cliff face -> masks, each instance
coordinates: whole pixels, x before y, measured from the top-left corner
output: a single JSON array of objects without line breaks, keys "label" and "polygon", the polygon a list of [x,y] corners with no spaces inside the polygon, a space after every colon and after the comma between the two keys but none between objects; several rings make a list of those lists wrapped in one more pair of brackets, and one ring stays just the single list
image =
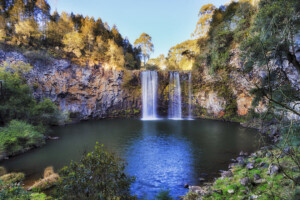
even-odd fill
[{"label": "cliff face", "polygon": [[[49,98],[57,104],[61,109],[61,110],[70,112],[71,117],[79,119],[101,118],[121,116],[127,117],[139,114],[141,107],[140,89],[125,87],[122,86],[126,74],[121,71],[104,70],[104,68],[84,67],[71,64],[70,61],[51,59],[46,63],[37,62],[33,64],[33,69],[26,76],[28,83],[32,88],[34,97],[38,100],[45,98]],[[29,62],[22,54],[14,52],[6,52],[0,51],[0,60],[8,62],[18,61]],[[138,76],[137,72],[131,72],[130,77]]]},{"label": "cliff face", "polygon": [[[27,82],[32,88],[34,97],[38,100],[45,98],[49,98],[53,101],[64,111],[70,112],[71,117],[82,120],[96,118],[127,117],[140,117],[142,104],[141,89],[140,71],[120,71],[105,69],[105,67],[100,67],[80,66],[72,64],[68,61],[55,59],[51,58],[46,62],[37,61],[33,62],[20,53],[14,52],[5,52],[0,50],[0,62],[11,62],[18,61],[29,62],[33,65],[33,69],[26,76]],[[192,113],[194,117],[205,117],[224,118],[230,112],[234,112],[241,116],[246,115],[251,107],[253,99],[249,91],[260,83],[261,78],[266,75],[266,69],[262,68],[258,68],[249,74],[242,74],[242,64],[239,58],[239,54],[238,50],[233,50],[230,62],[231,68],[229,75],[222,71],[214,75],[208,74],[208,68],[204,67],[202,71],[192,73]],[[158,105],[158,114],[161,116],[167,116],[169,101],[169,72],[159,72]],[[182,112],[184,116],[188,116],[188,77],[188,72],[180,72],[181,85],[182,91]],[[288,62],[285,62],[285,70],[290,79],[297,88],[300,84],[300,77],[295,67]],[[259,113],[265,109],[264,102],[255,110]],[[273,67],[278,67],[274,61]]]}]

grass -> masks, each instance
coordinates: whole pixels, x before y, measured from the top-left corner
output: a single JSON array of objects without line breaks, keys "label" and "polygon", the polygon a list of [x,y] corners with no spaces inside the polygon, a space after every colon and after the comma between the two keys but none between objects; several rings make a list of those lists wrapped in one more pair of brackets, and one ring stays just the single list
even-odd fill
[{"label": "grass", "polygon": [[[270,152],[274,155],[268,157],[264,155],[255,157],[250,157],[246,162],[251,162],[255,161],[255,168],[249,171],[246,167],[242,167],[238,165],[234,166],[232,169],[234,176],[232,177],[223,178],[221,177],[216,180],[212,186],[206,186],[211,193],[207,193],[207,195],[200,197],[204,200],[209,199],[248,199],[255,198],[260,200],[277,199],[294,199],[297,194],[297,191],[300,191],[300,185],[294,182],[288,177],[285,175],[287,174],[291,177],[300,177],[300,172],[295,163],[291,160],[289,156],[280,157],[281,153],[278,149]],[[258,167],[262,162],[266,163],[270,166],[272,164],[279,165],[282,170],[272,175],[268,174],[268,168]],[[243,186],[240,182],[241,179],[247,177],[251,179],[251,185]],[[262,183],[255,183],[254,178],[255,173],[261,177]],[[234,193],[229,193],[228,190],[234,190]],[[300,157],[300,151],[296,150],[297,153]],[[215,191],[222,191],[222,194],[218,194],[221,193]],[[191,196],[191,194],[187,194],[187,196]],[[193,200],[198,198],[194,198]],[[189,198],[186,199],[190,200]]]},{"label": "grass", "polygon": [[24,173],[8,173],[10,174],[6,174],[0,177],[0,180],[5,184],[11,184],[20,182],[24,180],[25,178],[25,177]]},{"label": "grass", "polygon": [[29,190],[33,190],[42,191],[52,187],[53,185],[59,181],[59,175],[56,173],[54,171],[52,166],[48,167],[44,170],[44,178],[37,181],[29,188]]}]

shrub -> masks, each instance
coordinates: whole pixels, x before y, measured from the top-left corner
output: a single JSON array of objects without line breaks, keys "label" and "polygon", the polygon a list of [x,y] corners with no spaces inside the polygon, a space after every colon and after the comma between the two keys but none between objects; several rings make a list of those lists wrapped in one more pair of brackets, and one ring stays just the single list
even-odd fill
[{"label": "shrub", "polygon": [[[39,103],[33,98],[31,89],[26,83],[23,75],[31,69],[31,65],[21,62],[16,62],[11,64],[5,63],[0,65],[0,78],[3,82],[2,94],[0,96],[0,123],[7,123],[14,119],[22,120],[31,123],[35,125],[50,125],[59,123],[60,120],[66,120],[58,110],[56,105],[48,99],[45,99]],[[6,71],[6,68],[11,69]]]},{"label": "shrub", "polygon": [[5,184],[19,183],[20,182],[24,180],[25,179],[25,175],[22,173],[10,173],[5,175],[4,175],[0,177],[0,180]]},{"label": "shrub", "polygon": [[103,146],[97,144],[93,152],[89,153],[82,158],[79,162],[74,162],[72,161],[70,165],[63,168],[59,173],[61,178],[59,183],[58,183],[56,195],[61,198],[66,199],[136,199],[135,197],[130,195],[130,185],[135,179],[127,176],[124,172],[125,166],[124,162],[115,157],[115,156],[104,151]]},{"label": "shrub", "polygon": [[59,176],[56,172],[55,174],[52,166],[48,167],[44,170],[44,175],[43,179],[40,180],[34,183],[35,184],[28,189],[29,190],[40,190],[42,191],[52,187],[53,185],[59,181]]},{"label": "shrub", "polygon": [[155,195],[155,199],[158,200],[172,200],[173,199],[169,193],[169,190],[161,190],[157,195],[156,197]]},{"label": "shrub", "polygon": [[24,54],[25,57],[28,58],[31,63],[35,63],[38,62],[44,64],[44,65],[51,64],[51,55],[49,55],[49,53],[45,51],[38,50],[36,51],[26,51]]},{"label": "shrub", "polygon": [[0,130],[0,149],[1,149],[5,152],[7,156],[13,155],[16,153],[25,149],[29,149],[35,146],[36,146],[40,145],[44,143],[44,139],[42,134],[36,130],[36,127],[25,122],[20,121],[16,120],[12,120],[7,126],[1,129]]},{"label": "shrub", "polygon": [[191,192],[189,192],[184,196],[184,200],[198,200],[199,199],[199,195],[195,193]]},{"label": "shrub", "polygon": [[7,172],[5,168],[0,166],[0,176],[2,176],[6,174]]},{"label": "shrub", "polygon": [[22,200],[26,200],[30,199],[30,193],[26,191],[21,187],[19,185],[11,184],[4,184],[0,179],[0,199],[8,199],[17,200],[15,199]]},{"label": "shrub", "polygon": [[31,193],[25,190],[18,184],[7,184],[3,183],[0,179],[0,199],[7,200],[5,199],[14,200],[42,200],[51,199],[44,194],[42,193]]}]

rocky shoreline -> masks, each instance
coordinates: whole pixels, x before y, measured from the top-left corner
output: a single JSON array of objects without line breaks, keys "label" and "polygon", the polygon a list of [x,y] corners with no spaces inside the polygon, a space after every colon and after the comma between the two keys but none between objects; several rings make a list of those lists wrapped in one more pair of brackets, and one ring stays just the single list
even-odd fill
[{"label": "rocky shoreline", "polygon": [[[219,170],[221,176],[211,181],[205,181],[206,173],[198,179],[203,183],[199,186],[190,186],[186,184],[185,187],[189,189],[189,192],[184,196],[179,198],[186,200],[211,199],[270,199],[266,197],[271,194],[265,194],[266,187],[275,184],[280,185],[280,183],[284,183],[282,186],[289,197],[297,199],[300,198],[300,192],[296,192],[300,189],[300,173],[298,164],[290,161],[289,156],[294,155],[300,155],[300,148],[287,147],[283,149],[276,147],[276,144],[282,139],[276,126],[268,126],[267,129],[267,139],[271,142],[269,146],[264,146],[259,150],[250,154],[250,155],[246,152],[241,152],[237,158],[232,159],[227,171]],[[266,133],[266,129],[260,131],[264,136]],[[287,176],[288,172],[292,174],[293,179]]]}]

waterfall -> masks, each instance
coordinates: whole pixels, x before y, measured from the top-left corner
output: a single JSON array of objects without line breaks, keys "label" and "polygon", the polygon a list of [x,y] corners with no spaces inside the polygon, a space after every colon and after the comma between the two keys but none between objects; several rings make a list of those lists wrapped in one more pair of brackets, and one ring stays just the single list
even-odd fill
[{"label": "waterfall", "polygon": [[142,119],[145,120],[152,120],[157,119],[157,91],[158,85],[157,87],[158,81],[158,76],[156,71],[145,71],[141,73],[142,77]]},{"label": "waterfall", "polygon": [[189,104],[188,109],[189,109],[188,112],[188,119],[192,119],[191,107],[192,105],[192,98],[191,83],[192,76],[191,72],[189,72],[188,87],[189,92],[188,101]]},{"label": "waterfall", "polygon": [[181,103],[181,92],[180,79],[179,72],[170,72],[169,92],[169,105],[168,118],[171,119],[180,119],[182,118]]}]

